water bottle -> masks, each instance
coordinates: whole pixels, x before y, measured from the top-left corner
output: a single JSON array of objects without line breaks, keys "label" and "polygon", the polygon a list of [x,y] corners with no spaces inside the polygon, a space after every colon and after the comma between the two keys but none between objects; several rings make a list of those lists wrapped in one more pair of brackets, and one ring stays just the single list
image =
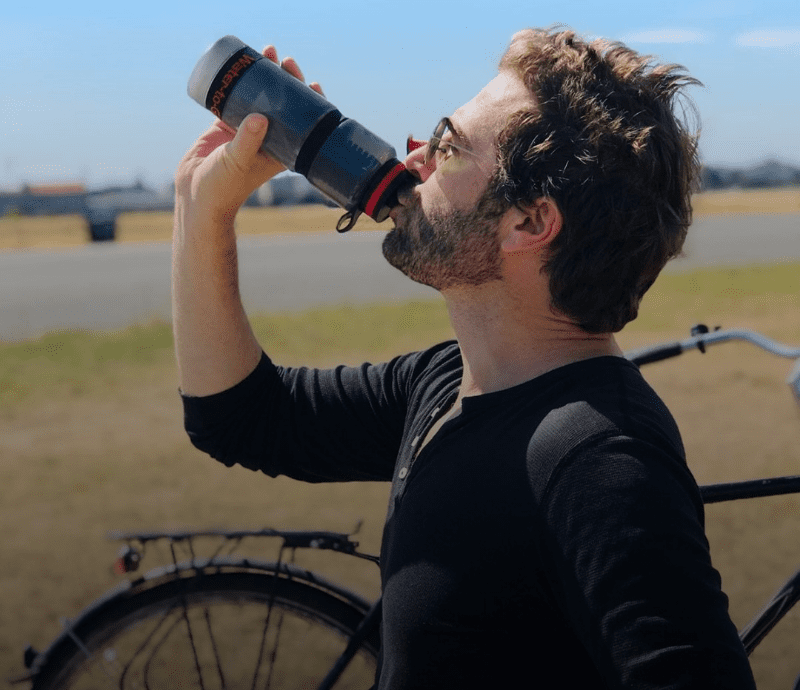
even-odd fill
[{"label": "water bottle", "polygon": [[397,190],[414,182],[413,177],[397,158],[394,148],[354,120],[345,117],[326,99],[234,36],[225,36],[212,45],[198,61],[189,80],[187,93],[197,102],[235,130],[249,113],[260,112],[269,119],[269,127],[261,149],[289,169],[303,175],[313,185],[348,212],[337,223],[337,231],[344,232],[351,229],[362,212],[379,222],[385,220],[397,202]]}]

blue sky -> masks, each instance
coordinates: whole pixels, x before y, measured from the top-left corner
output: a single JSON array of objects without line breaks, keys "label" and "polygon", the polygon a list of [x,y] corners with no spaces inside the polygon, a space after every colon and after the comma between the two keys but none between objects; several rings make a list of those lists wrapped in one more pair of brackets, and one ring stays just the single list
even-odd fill
[{"label": "blue sky", "polygon": [[23,183],[82,181],[93,187],[141,179],[154,186],[168,183],[183,153],[212,118],[186,95],[186,83],[196,61],[210,43],[230,33],[258,49],[273,42],[281,54],[295,56],[309,78],[321,82],[329,99],[347,116],[359,120],[400,150],[409,132],[426,137],[437,120],[471,98],[492,76],[513,32],[524,27],[564,23],[584,35],[616,39],[664,61],[681,63],[706,86],[690,91],[702,117],[701,153],[708,164],[746,165],[769,157],[800,165],[800,3],[796,0],[765,1],[677,0],[668,3],[632,2],[554,2],[412,0],[388,4],[377,0],[193,2],[17,2],[3,10],[0,25],[0,188],[16,188]]}]

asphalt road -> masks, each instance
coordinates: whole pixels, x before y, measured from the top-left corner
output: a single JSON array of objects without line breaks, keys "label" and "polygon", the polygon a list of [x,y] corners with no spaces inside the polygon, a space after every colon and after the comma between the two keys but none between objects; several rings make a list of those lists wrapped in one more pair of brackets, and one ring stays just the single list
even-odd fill
[{"label": "asphalt road", "polygon": [[[80,328],[117,328],[155,318],[170,318],[170,247],[166,243],[139,245],[94,245],[64,250],[0,252],[0,340],[11,341],[30,338],[55,329]],[[244,238],[239,242],[241,288],[246,308],[251,311],[295,310],[323,304],[358,303],[436,296],[433,290],[413,283],[383,261],[380,250],[383,232],[365,232],[340,235],[333,232],[306,236]],[[800,214],[704,217],[696,221],[687,244],[687,257],[673,261],[668,270],[680,271],[708,265],[735,265],[800,260]]]}]

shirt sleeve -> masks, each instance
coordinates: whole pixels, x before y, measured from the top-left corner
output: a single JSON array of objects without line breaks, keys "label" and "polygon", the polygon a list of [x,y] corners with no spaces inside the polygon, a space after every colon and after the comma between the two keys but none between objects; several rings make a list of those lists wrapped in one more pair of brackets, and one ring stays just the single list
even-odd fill
[{"label": "shirt sleeve", "polygon": [[310,482],[390,479],[402,434],[407,402],[407,377],[413,366],[413,357],[398,358],[385,364],[329,369],[277,368],[265,354],[256,369],[235,387],[214,395],[201,397],[182,396],[185,428],[193,444],[227,466],[236,464],[274,476],[283,475]]},{"label": "shirt sleeve", "polygon": [[610,688],[662,689],[667,688],[755,688],[751,669],[728,612],[728,601],[721,589],[720,576],[712,566],[703,524],[703,507],[696,484],[685,464],[652,444],[624,437],[612,437],[586,444],[561,461],[551,477],[543,497],[544,559],[554,600],[585,647]]}]

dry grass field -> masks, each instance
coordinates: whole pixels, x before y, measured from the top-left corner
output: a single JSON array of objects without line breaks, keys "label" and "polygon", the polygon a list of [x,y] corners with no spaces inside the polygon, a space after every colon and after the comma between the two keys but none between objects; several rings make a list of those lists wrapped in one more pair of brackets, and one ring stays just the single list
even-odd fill
[{"label": "dry grass field", "polygon": [[[32,217],[0,218],[0,250],[78,246],[89,242],[89,233],[84,219],[80,216]],[[237,217],[237,232],[241,235],[333,231],[342,210],[323,206],[306,206],[301,209],[286,207],[244,208]],[[712,214],[800,213],[800,188],[791,188],[756,190],[728,190],[697,195],[694,200],[695,217]],[[117,228],[117,242],[158,242],[171,240],[172,214],[167,212],[150,213],[139,212],[121,214]],[[368,218],[362,216],[355,230],[367,230],[381,228]]]},{"label": "dry grass field", "polygon": [[695,196],[693,200],[694,209],[696,216],[719,214],[785,213],[789,212],[796,213],[800,212],[800,189],[796,187],[755,190],[725,190],[703,193]]}]

